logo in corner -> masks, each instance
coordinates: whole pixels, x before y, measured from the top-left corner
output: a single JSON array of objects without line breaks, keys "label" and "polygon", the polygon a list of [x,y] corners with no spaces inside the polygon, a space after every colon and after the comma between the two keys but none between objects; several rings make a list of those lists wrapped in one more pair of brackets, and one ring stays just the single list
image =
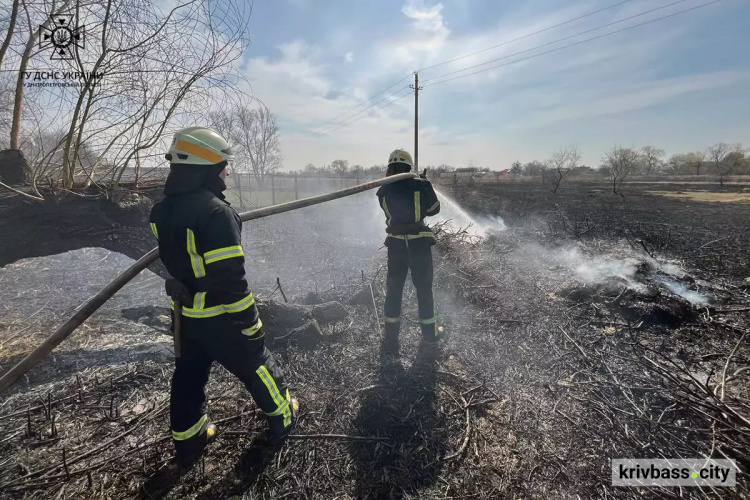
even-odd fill
[{"label": "logo in corner", "polygon": [[51,60],[70,60],[74,59],[73,47],[84,48],[84,30],[85,26],[76,26],[72,17],[68,16],[51,16],[52,24],[50,27],[43,25],[40,26],[40,34],[39,45],[41,49],[52,48]]}]

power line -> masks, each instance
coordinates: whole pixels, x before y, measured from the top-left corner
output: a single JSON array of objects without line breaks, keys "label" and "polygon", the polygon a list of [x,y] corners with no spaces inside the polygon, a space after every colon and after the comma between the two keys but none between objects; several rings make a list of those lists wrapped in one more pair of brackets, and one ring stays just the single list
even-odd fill
[{"label": "power line", "polygon": [[[327,135],[344,127],[352,124],[372,114],[377,111],[379,111],[388,107],[412,93],[410,87],[404,87],[399,91],[378,102],[380,103],[392,97],[404,90],[409,90],[409,91],[394,99],[382,106],[353,120],[347,122],[343,122],[337,126],[325,132],[315,132],[316,134],[323,135]],[[378,104],[377,102],[376,104],[356,114],[364,113]]]},{"label": "power line", "polygon": [[318,125],[313,129],[326,128],[326,125],[330,123],[339,121],[339,118],[350,113],[360,107],[375,99],[377,95],[383,94],[400,83],[413,75],[409,74],[401,79],[390,86],[374,94],[370,98],[366,100],[361,102],[355,106],[332,118]]},{"label": "power line", "polygon": [[475,68],[483,66],[521,54],[529,52],[567,40],[612,26],[624,22],[673,6],[680,3],[683,3],[687,0],[678,0],[669,4],[653,9],[646,11],[615,21],[552,41],[527,49],[497,58],[461,69],[423,80],[425,84],[430,81],[466,71]]},{"label": "power line", "polygon": [[[563,46],[506,63],[489,67],[469,73],[442,80],[432,83],[425,84],[425,86],[436,85],[457,79],[469,76],[501,67],[506,66],[568,48],[616,34],[635,28],[691,11],[718,3],[724,0],[714,0],[709,2],[660,17],[630,26],[618,30],[593,37]],[[463,70],[449,73],[429,79],[432,80],[437,79],[480,66],[485,65],[493,61],[489,61],[485,63],[466,68]],[[495,61],[517,55],[540,47],[515,53],[495,60]]]},{"label": "power line", "polygon": [[370,109],[375,107],[378,103],[354,115],[355,116],[362,114],[362,116],[349,121],[340,123],[339,125],[321,134],[323,135],[327,135],[344,127],[352,124],[371,115],[375,112],[386,108],[398,101],[411,94],[411,89],[404,87],[404,88],[382,100],[379,103],[389,99],[404,90],[409,90],[409,91],[390,101],[384,105],[376,108],[369,112],[366,112]]},{"label": "power line", "polygon": [[[334,130],[338,130],[342,126],[359,120],[356,117],[362,114],[384,102],[408,88],[408,86],[405,86],[362,110],[355,113],[333,124],[322,128],[325,130],[312,130],[307,133],[314,135],[326,135]],[[350,121],[353,117],[356,120]]]},{"label": "power line", "polygon": [[[354,112],[359,108],[371,101],[377,96],[384,93],[405,80],[410,76],[406,76],[387,88],[375,94],[369,99],[363,102],[327,121],[320,124],[308,132],[309,135],[326,135],[345,126],[355,122],[371,113],[366,114],[360,118],[355,118],[371,109],[401,92],[404,88],[400,89],[360,111]],[[447,61],[424,68],[418,71],[423,71],[456,61],[480,53],[547,31],[619,6],[632,1],[633,0],[624,0],[617,3],[601,9],[568,20],[549,27],[488,48]],[[447,75],[426,79],[425,82],[440,78]],[[397,98],[396,101],[406,96],[405,95]],[[472,67],[457,71],[459,72],[464,71]],[[687,0],[680,0],[676,4]],[[577,35],[588,33],[586,31]],[[625,19],[617,22],[622,22],[628,19]]]},{"label": "power line", "polygon": [[605,11],[633,1],[634,0],[625,0],[609,6],[565,21],[543,29],[515,38],[486,48],[469,54],[464,55],[420,69],[416,72],[421,72],[460,60],[515,42],[565,25]]},{"label": "power line", "polygon": [[335,130],[337,130],[343,126],[358,121],[358,118],[352,121],[348,121],[362,114],[394,96],[409,88],[408,86],[404,86],[395,92],[389,95],[366,108],[333,124],[322,128],[327,130],[318,131],[313,129],[308,134],[326,135]]},{"label": "power line", "polygon": [[[549,27],[502,43],[482,50],[446,61],[418,70],[423,71],[437,67],[484,52],[537,34],[545,32],[570,23],[579,20],[633,1],[634,0],[624,0],[617,3],[601,9],[579,16]],[[408,75],[398,81],[390,86],[374,94],[368,99],[362,102],[346,111],[318,125],[311,130],[312,133],[320,133],[325,134],[331,131],[326,132],[325,129],[332,126],[327,124],[334,124],[332,129],[337,129],[336,124],[358,115],[359,111],[350,116],[346,116],[374,99],[410,77],[412,75]],[[369,109],[383,101],[382,100],[365,109]],[[324,129],[318,132],[314,129]],[[398,94],[399,90],[392,95]]]},{"label": "power line", "polygon": [[[353,114],[350,113],[375,98],[373,97],[335,118],[316,127],[308,132],[309,135],[327,135],[355,122],[373,113],[366,113],[371,109],[388,100],[409,87],[404,87],[378,101],[364,109]],[[432,81],[441,78],[466,71],[476,67],[483,66],[494,62],[521,54],[562,41],[572,38],[616,24],[654,12],[674,5],[687,0],[678,0],[670,4],[634,15],[596,28],[591,29],[566,37],[531,48],[479,64],[424,80],[427,86],[446,82],[456,78],[460,78],[464,76],[468,76],[477,72],[459,76],[451,79],[443,80],[431,84],[426,82]],[[403,98],[409,94],[405,94],[400,96],[385,106],[377,109],[382,109]],[[566,46],[533,56],[529,58],[541,55],[568,47]],[[405,77],[395,84],[384,90],[390,89],[407,78]],[[345,115],[349,115],[340,120],[336,121],[337,118]],[[493,66],[493,67],[478,71],[479,72],[491,69],[499,66]],[[626,2],[620,2],[620,4],[616,4],[608,8],[610,8]],[[584,42],[579,42],[570,46],[576,45]],[[331,125],[323,126],[327,123],[332,123]],[[382,94],[382,91],[374,95]],[[521,61],[519,60],[508,64]],[[592,40],[600,37],[589,39]],[[588,15],[593,15],[593,12]]]},{"label": "power line", "polygon": [[[553,29],[591,16],[633,1],[634,0],[624,0],[617,3],[557,24],[490,47],[481,50],[470,54],[465,55],[420,69],[416,72],[421,72],[481,53],[491,50],[495,48],[539,34]],[[371,101],[377,96],[384,93],[410,77],[412,75],[407,75],[390,86],[376,93],[371,97],[346,111],[322,123],[314,128],[312,133],[316,133],[314,129],[325,129],[327,124],[335,122],[340,123],[339,119]],[[360,113],[356,113],[351,116],[355,116]],[[347,120],[349,116],[342,119]],[[325,134],[326,132],[320,132]],[[371,106],[366,109],[373,107]]]}]

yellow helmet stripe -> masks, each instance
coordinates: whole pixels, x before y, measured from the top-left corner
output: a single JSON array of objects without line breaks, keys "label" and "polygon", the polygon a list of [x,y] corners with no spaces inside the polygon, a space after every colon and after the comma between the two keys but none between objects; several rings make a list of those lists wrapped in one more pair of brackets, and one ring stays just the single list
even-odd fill
[{"label": "yellow helmet stripe", "polygon": [[175,148],[178,150],[201,158],[212,163],[219,163],[223,160],[222,156],[201,146],[181,140],[176,143]]}]

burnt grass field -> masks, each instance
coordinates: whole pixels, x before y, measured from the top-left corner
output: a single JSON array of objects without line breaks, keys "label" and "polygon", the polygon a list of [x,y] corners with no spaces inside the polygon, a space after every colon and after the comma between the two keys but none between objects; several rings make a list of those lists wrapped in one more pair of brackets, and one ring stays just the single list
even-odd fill
[{"label": "burnt grass field", "polygon": [[[178,478],[164,468],[172,453],[168,424],[168,392],[172,361],[158,277],[142,275],[124,297],[117,297],[0,399],[0,498],[383,498],[478,499],[515,498],[748,498],[750,457],[750,251],[750,185],[628,184],[618,196],[605,184],[564,183],[556,194],[536,183],[437,186],[477,219],[479,227],[458,220],[435,222],[435,293],[445,338],[437,347],[420,343],[414,289],[406,282],[401,358],[384,357],[380,350],[385,252],[374,245],[366,258],[353,250],[331,263],[335,270],[317,271],[282,242],[289,237],[317,263],[326,261],[325,249],[346,236],[328,232],[335,205],[286,216],[283,231],[274,232],[274,225],[256,226],[256,242],[269,268],[282,268],[290,300],[310,304],[338,301],[347,307],[347,320],[321,326],[325,338],[310,346],[294,334],[270,341],[301,404],[299,426],[279,450],[262,446],[263,419],[243,387],[222,368],[215,366],[208,388],[210,416],[220,430],[201,463]],[[71,308],[44,309],[57,292],[76,304],[61,275],[55,284],[30,285],[17,277],[42,273],[37,258],[0,269],[4,315],[0,322],[0,371],[5,371],[63,321]],[[610,458],[700,458],[735,458],[740,469],[736,488],[619,488],[611,486]],[[254,285],[264,300],[280,300],[279,294]],[[88,284],[92,294],[111,277]],[[455,215],[444,202],[443,216]]]}]

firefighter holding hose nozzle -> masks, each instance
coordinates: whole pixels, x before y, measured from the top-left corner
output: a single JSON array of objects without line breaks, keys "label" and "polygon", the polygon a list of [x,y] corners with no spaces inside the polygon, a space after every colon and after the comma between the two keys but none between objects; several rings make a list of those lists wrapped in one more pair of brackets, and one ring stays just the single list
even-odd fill
[{"label": "firefighter holding hose nozzle", "polygon": [[[386,228],[387,236],[385,242],[388,251],[387,264],[387,289],[384,308],[385,326],[384,346],[387,352],[398,355],[402,295],[408,271],[411,270],[412,281],[417,292],[419,317],[423,338],[428,341],[438,341],[439,330],[432,288],[433,281],[432,245],[436,244],[434,235],[428,226],[423,222],[425,217],[436,215],[440,210],[440,203],[431,183],[423,175],[417,178],[407,179],[380,187],[377,193],[380,205],[386,216]],[[409,172],[414,164],[408,152],[399,149],[392,152],[389,157],[386,176]]]},{"label": "firefighter holding hose nozzle", "polygon": [[215,360],[243,382],[258,405],[269,418],[268,438],[271,443],[277,443],[288,435],[296,422],[298,407],[297,400],[291,397],[282,372],[273,355],[264,345],[263,325],[246,280],[241,235],[241,220],[223,196],[227,166],[235,158],[227,141],[216,132],[205,127],[190,127],[177,132],[166,157],[171,166],[164,190],[166,197],[153,206],[149,224],[158,241],[161,258],[172,279],[167,280],[166,289],[172,300],[173,330],[175,334],[175,369],[172,380],[170,405],[172,435],[175,446],[175,463],[181,467],[189,467],[197,461],[216,432],[207,415],[205,388],[212,364]]}]

